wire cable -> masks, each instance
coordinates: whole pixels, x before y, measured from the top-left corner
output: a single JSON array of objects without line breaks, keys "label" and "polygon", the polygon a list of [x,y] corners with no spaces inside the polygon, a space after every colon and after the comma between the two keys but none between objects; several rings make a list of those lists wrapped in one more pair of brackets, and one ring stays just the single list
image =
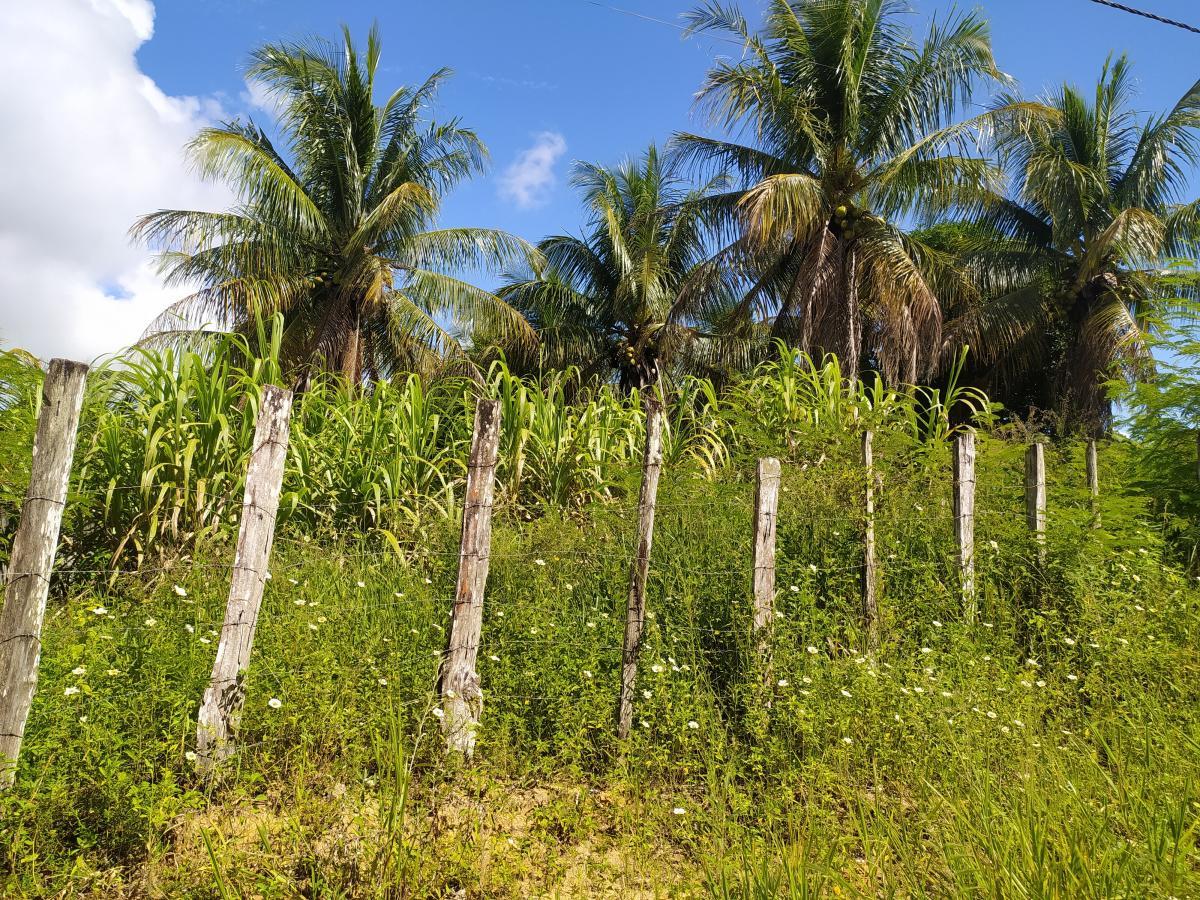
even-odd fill
[{"label": "wire cable", "polygon": [[1196,34],[1200,34],[1200,28],[1182,22],[1129,6],[1110,0],[1090,0],[1090,2],[1125,12],[1184,30]]},{"label": "wire cable", "polygon": [[[678,23],[630,10],[621,8],[604,3],[599,0],[583,0],[587,3],[596,7],[676,29],[686,34],[689,27]],[[721,35],[708,34],[709,38],[726,42],[745,50],[745,45],[743,41]]]}]

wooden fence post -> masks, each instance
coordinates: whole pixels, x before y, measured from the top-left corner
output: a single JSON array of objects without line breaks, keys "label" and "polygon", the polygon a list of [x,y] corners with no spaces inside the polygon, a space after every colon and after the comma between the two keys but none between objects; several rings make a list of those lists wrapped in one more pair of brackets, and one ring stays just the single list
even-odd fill
[{"label": "wooden fence post", "polygon": [[43,386],[43,396],[34,440],[30,481],[13,544],[6,578],[4,607],[0,615],[0,791],[13,784],[23,736],[36,687],[41,646],[40,638],[66,498],[88,365],[57,358],[51,361]]},{"label": "wooden fence post", "polygon": [[622,654],[622,671],[618,709],[618,738],[626,739],[632,727],[633,695],[636,683],[638,656],[644,623],[646,599],[645,595],[652,545],[657,491],[662,461],[661,433],[662,429],[662,404],[655,398],[648,395],[645,399],[646,415],[646,439],[643,464],[643,474],[639,498],[638,537],[636,556],[632,562]]},{"label": "wooden fence post", "polygon": [[880,645],[878,613],[874,486],[873,445],[873,431],[865,430],[862,439],[862,460],[865,471],[865,511],[862,580],[861,585],[863,625],[867,635],[868,650],[874,652]]},{"label": "wooden fence post", "polygon": [[489,571],[493,505],[502,409],[498,400],[480,399],[476,408],[465,492],[458,576],[447,651],[444,656],[438,682],[443,714],[443,727],[448,750],[472,757],[475,745],[475,731],[482,715],[483,697],[476,665],[482,627],[484,595]]},{"label": "wooden fence post", "polygon": [[1039,441],[1028,446],[1026,454],[1025,477],[1025,496],[1027,528],[1034,536],[1039,545],[1039,557],[1043,557],[1046,525],[1046,483],[1044,445]]},{"label": "wooden fence post", "polygon": [[209,776],[234,750],[246,693],[245,682],[265,586],[289,438],[292,392],[273,386],[263,387],[251,454],[247,469],[242,511],[225,615],[211,678],[199,708],[197,732],[197,766],[202,775]]},{"label": "wooden fence post", "polygon": [[973,430],[968,430],[956,435],[954,447],[953,482],[953,509],[957,556],[960,571],[964,617],[968,624],[975,623],[977,604],[975,589],[975,504],[976,482],[976,437]]},{"label": "wooden fence post", "polygon": [[770,664],[770,650],[769,633],[774,614],[776,537],[777,529],[778,499],[781,476],[781,462],[775,458],[763,458],[758,460],[756,477],[754,536],[753,611],[753,629],[765,676],[769,678]]},{"label": "wooden fence post", "polygon": [[1101,517],[1099,503],[1100,489],[1097,442],[1089,439],[1086,451],[1086,471],[1092,514],[1091,528],[1097,529],[1101,527]]}]

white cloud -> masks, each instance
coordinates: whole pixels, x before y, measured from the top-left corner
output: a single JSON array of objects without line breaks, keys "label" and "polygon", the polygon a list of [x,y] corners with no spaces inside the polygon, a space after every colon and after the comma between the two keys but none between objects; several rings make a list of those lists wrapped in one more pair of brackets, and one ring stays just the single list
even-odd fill
[{"label": "white cloud", "polygon": [[184,162],[181,148],[202,126],[222,116],[216,101],[167,95],[139,69],[134,53],[153,33],[154,8],[150,0],[39,0],[0,3],[0,122],[0,225],[0,341],[7,346],[22,346],[38,354],[88,359],[134,342],[151,319],[182,292],[164,288],[152,270],[150,251],[131,244],[126,231],[139,215],[161,208],[222,209],[230,200],[224,188],[200,183]]},{"label": "white cloud", "polygon": [[499,184],[499,193],[502,198],[512,200],[520,209],[532,209],[547,203],[549,193],[557,181],[554,168],[568,147],[562,134],[554,132],[542,132],[536,135],[532,146],[520,152],[515,160],[502,174]]},{"label": "white cloud", "polygon": [[258,110],[267,114],[271,119],[276,120],[280,118],[280,114],[283,108],[278,96],[270,91],[268,87],[260,81],[247,79],[245,83],[246,87],[240,94],[240,99],[253,110]]}]

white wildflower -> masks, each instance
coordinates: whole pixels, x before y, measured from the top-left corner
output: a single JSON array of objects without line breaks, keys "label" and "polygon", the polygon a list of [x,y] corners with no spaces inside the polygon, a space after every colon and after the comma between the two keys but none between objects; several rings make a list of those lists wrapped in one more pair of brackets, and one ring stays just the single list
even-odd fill
[{"label": "white wildflower", "polygon": [[188,593],[186,589],[177,583],[173,588],[175,594],[181,597],[186,597]]},{"label": "white wildflower", "polygon": [[80,676],[86,674],[86,666],[78,666],[71,671],[71,675]]},{"label": "white wildflower", "polygon": [[268,700],[267,704],[270,708],[275,709],[279,709],[283,706],[282,700],[278,698],[273,697]]},{"label": "white wildflower", "polygon": [[701,727],[698,722],[694,720],[688,720],[687,727],[691,730],[697,730]]},{"label": "white wildflower", "polygon": [[75,686],[71,686],[64,689],[63,696],[70,696],[75,695],[80,693],[80,688]]},{"label": "white wildflower", "polygon": [[108,610],[103,606],[98,606],[90,610],[92,613],[98,616],[103,616],[108,614]]}]

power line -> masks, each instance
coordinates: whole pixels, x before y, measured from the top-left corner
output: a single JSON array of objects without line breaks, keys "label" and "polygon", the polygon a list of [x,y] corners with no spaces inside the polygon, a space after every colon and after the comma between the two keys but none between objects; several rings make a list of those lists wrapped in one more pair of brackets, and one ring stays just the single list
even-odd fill
[{"label": "power line", "polygon": [[1175,20],[1109,0],[1091,0],[1091,2],[1142,17],[1164,24],[1176,27],[1195,34],[1200,34],[1200,28]]},{"label": "power line", "polygon": [[[610,5],[599,0],[583,0],[587,3],[596,7],[646,21],[670,27],[685,33],[688,31],[688,27],[684,25],[638,12]],[[710,38],[727,42],[745,50],[745,45],[743,41],[721,35],[715,35],[709,34]]]}]

